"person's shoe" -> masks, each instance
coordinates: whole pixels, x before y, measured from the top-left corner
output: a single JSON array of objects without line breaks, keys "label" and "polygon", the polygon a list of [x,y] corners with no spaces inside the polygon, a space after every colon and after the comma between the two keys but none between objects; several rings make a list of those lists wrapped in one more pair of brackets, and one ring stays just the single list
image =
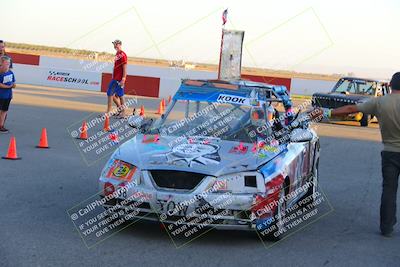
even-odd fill
[{"label": "person's shoe", "polygon": [[382,232],[381,234],[385,237],[392,237],[393,236],[393,232],[386,232],[388,233]]},{"label": "person's shoe", "polygon": [[120,116],[121,112],[121,111],[114,113],[112,116],[116,118],[118,118]]},{"label": "person's shoe", "polygon": [[120,119],[127,119],[128,117],[128,115],[122,114],[121,114],[117,117],[115,118]]},{"label": "person's shoe", "polygon": [[5,133],[3,134],[9,133],[9,130],[3,127],[0,127],[0,133]]},{"label": "person's shoe", "polygon": [[381,231],[381,235],[385,237],[392,237],[393,233],[393,231]]}]

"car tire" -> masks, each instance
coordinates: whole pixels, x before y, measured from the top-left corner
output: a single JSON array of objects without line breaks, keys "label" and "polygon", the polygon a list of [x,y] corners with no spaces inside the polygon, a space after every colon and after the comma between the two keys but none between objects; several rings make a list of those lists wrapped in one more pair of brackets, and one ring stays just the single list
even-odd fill
[{"label": "car tire", "polygon": [[370,117],[368,114],[363,114],[363,116],[361,120],[360,121],[360,125],[363,127],[367,127],[369,123]]},{"label": "car tire", "polygon": [[258,234],[260,238],[264,241],[273,241],[275,242],[281,240],[284,235],[286,231],[286,229],[284,229],[284,222],[286,210],[286,203],[284,200],[285,194],[284,185],[280,190],[279,198],[278,202],[278,206],[275,213],[274,212],[274,217],[275,219],[269,228],[274,229],[267,234],[262,234],[264,233],[262,232],[266,230],[260,230]]}]

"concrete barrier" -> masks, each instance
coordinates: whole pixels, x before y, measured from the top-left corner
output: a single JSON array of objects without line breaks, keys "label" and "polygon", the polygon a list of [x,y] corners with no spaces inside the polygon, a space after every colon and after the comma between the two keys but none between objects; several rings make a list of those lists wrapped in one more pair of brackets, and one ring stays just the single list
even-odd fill
[{"label": "concrete barrier", "polygon": [[333,87],[336,83],[336,81],[314,80],[302,79],[294,78],[293,80],[292,78],[291,89],[291,94],[298,95],[311,95],[317,92],[323,92],[321,93],[329,92],[331,91]]}]

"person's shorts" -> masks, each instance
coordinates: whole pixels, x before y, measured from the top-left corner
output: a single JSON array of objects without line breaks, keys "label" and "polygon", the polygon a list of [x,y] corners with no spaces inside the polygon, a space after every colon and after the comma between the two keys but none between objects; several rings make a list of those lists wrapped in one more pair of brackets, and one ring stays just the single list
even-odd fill
[{"label": "person's shorts", "polygon": [[0,110],[3,111],[8,111],[11,100],[12,99],[0,99]]},{"label": "person's shorts", "polygon": [[111,80],[111,81],[108,88],[107,92],[107,96],[111,96],[115,95],[120,96],[118,97],[124,96],[124,88],[121,87],[118,81],[114,80]]}]

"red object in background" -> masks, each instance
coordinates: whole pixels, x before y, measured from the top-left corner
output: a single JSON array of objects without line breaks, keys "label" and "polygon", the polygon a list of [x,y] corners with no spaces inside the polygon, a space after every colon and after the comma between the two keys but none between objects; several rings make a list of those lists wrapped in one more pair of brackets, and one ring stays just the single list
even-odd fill
[{"label": "red object in background", "polygon": [[281,78],[266,76],[260,76],[243,74],[241,76],[242,79],[256,82],[260,82],[275,85],[281,85],[286,86],[286,87],[290,93],[291,83],[291,78]]},{"label": "red object in background", "polygon": [[[140,76],[127,75],[125,87],[125,94],[143,96],[154,97],[158,97],[159,95],[160,78]],[[109,84],[113,76],[109,73],[103,73],[102,78],[101,91],[106,92]]]},{"label": "red object in background", "polygon": [[23,54],[15,53],[9,53],[6,49],[6,54],[7,54],[12,58],[13,64],[19,64],[34,65],[38,66],[40,61],[40,56],[38,55]]}]

